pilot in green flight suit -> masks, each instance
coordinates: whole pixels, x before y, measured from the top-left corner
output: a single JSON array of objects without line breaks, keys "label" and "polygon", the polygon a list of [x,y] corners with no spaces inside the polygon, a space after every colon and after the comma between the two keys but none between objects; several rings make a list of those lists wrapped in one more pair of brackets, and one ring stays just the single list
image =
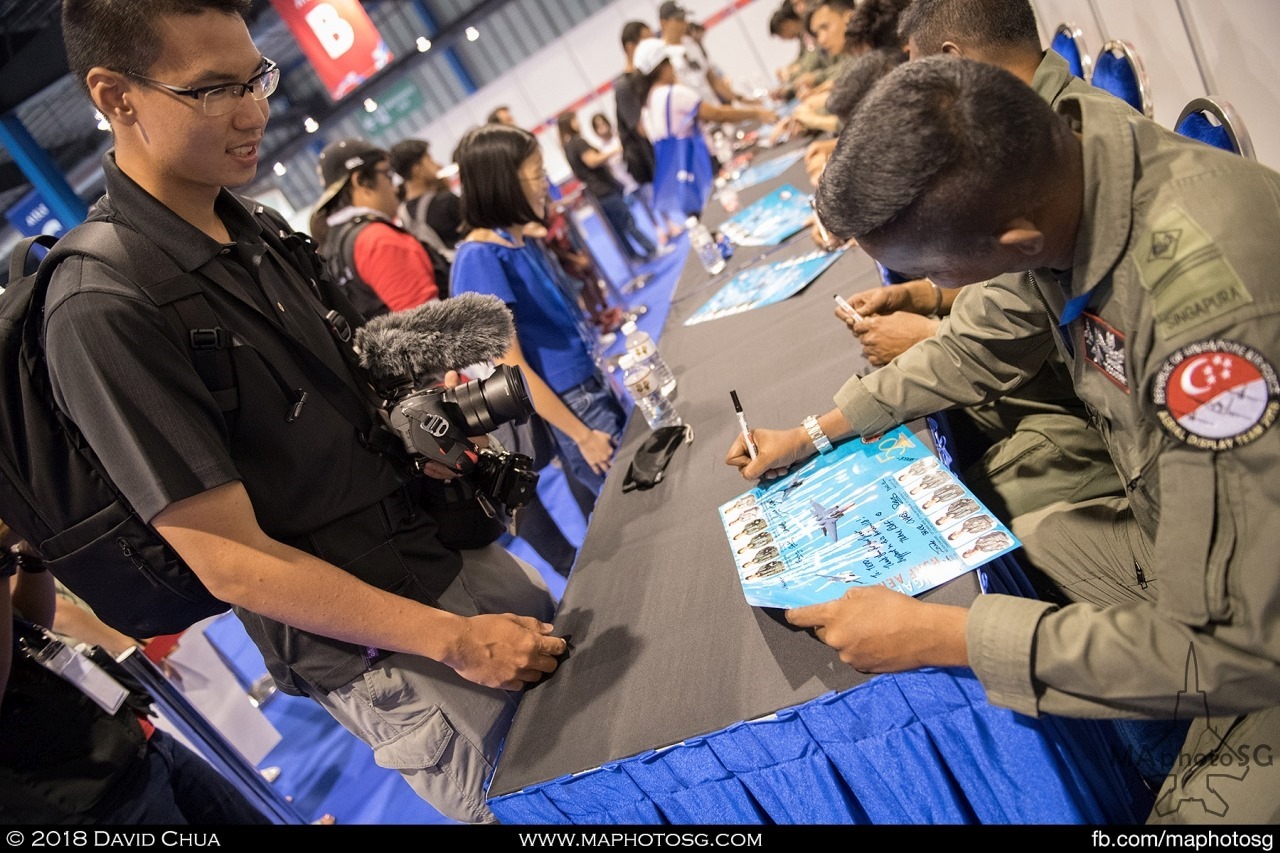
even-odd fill
[{"label": "pilot in green flight suit", "polygon": [[967,299],[943,333],[916,345],[884,368],[846,383],[834,397],[838,407],[794,430],[753,430],[759,454],[752,461],[739,437],[725,460],[749,478],[775,475],[831,439],[875,433],[946,407],[982,403],[1014,390],[1056,349],[1107,442],[1127,496],[1052,506],[1014,525],[1029,558],[1060,593],[1055,602],[983,594],[968,609],[925,603],[881,587],[851,589],[841,600],[788,611],[789,622],[811,629],[859,670],[878,672],[929,666],[970,665],[993,703],[1030,715],[1195,720],[1151,811],[1150,822],[1280,821],[1280,770],[1272,759],[1280,746],[1280,531],[1280,430],[1273,429],[1280,409],[1280,291],[1273,285],[1280,258],[1280,174],[1251,161],[1175,135],[1115,102],[1069,95],[1053,111],[1024,84],[1000,69],[967,60],[927,59],[898,68],[863,105],[829,163],[818,196],[818,212],[831,233],[854,238],[877,261],[950,287],[981,280],[981,299]]}]

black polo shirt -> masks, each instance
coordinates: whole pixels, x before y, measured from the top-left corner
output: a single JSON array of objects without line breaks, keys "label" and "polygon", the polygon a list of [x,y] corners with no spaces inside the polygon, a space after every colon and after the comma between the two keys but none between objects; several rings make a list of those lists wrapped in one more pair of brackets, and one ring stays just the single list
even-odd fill
[{"label": "black polo shirt", "polygon": [[621,183],[616,179],[607,163],[603,163],[596,167],[589,167],[582,158],[587,151],[596,151],[582,136],[574,136],[567,140],[564,147],[566,157],[573,172],[584,184],[587,190],[598,198],[621,194],[623,190]]},{"label": "black polo shirt", "polygon": [[641,129],[643,108],[645,104],[639,93],[644,77],[637,72],[625,72],[614,80],[617,135],[623,147],[624,160],[631,175],[640,185],[652,184],[654,176],[654,153],[652,144]]},{"label": "black polo shirt", "polygon": [[[420,509],[388,514],[383,504],[396,503],[411,478],[402,465],[359,441],[377,414],[367,389],[351,371],[321,316],[325,310],[304,279],[264,243],[261,228],[242,200],[224,190],[215,205],[234,242],[222,245],[177,216],[119,170],[110,151],[104,158],[108,194],[99,204],[113,221],[147,236],[163,235],[162,250],[179,268],[198,277],[220,326],[236,336],[231,352],[239,404],[229,420],[197,373],[188,337],[128,279],[98,262],[77,257],[60,264],[51,283],[46,312],[46,348],[56,402],[78,426],[128,500],[148,521],[172,503],[234,480],[244,483],[261,528],[270,536],[333,562],[373,584],[430,603],[455,577],[461,564],[458,554],[437,542],[434,522]],[[286,666],[325,688],[346,682],[363,668],[362,650],[316,636],[304,642],[294,630],[260,618],[248,626],[282,687],[290,682]],[[412,537],[413,561],[395,553],[400,536]],[[367,556],[389,541],[387,554]]]}]

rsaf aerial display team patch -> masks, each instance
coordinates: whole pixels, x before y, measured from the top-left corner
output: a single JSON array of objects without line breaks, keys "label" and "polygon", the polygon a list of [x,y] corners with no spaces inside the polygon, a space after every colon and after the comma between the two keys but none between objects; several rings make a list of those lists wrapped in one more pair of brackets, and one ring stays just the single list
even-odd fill
[{"label": "rsaf aerial display team patch", "polygon": [[1086,360],[1100,371],[1127,394],[1129,390],[1126,372],[1126,341],[1124,335],[1099,317],[1087,311],[1082,314],[1083,326],[1084,355]]},{"label": "rsaf aerial display team patch", "polygon": [[1165,360],[1156,376],[1152,394],[1162,426],[1175,438],[1193,447],[1216,451],[1227,450],[1247,444],[1257,439],[1275,422],[1280,411],[1280,386],[1275,369],[1258,351],[1237,342],[1221,339],[1209,339],[1181,347]]}]

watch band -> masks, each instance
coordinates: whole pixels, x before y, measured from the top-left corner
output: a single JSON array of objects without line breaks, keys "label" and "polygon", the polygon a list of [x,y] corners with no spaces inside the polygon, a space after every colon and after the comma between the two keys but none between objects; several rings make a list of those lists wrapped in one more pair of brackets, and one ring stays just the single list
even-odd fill
[{"label": "watch band", "polygon": [[943,296],[941,288],[935,283],[930,282],[935,294],[935,304],[932,312],[929,316],[936,318],[941,318],[942,314],[942,308]]},{"label": "watch band", "polygon": [[833,449],[833,445],[817,421],[815,416],[811,415],[804,418],[802,423],[806,431],[813,442],[819,454],[824,454],[829,452]]}]

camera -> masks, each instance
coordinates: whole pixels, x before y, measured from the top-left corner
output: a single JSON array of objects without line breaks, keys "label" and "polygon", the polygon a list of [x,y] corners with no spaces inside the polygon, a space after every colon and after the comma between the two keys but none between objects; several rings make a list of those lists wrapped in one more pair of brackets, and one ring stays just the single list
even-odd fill
[{"label": "camera", "polygon": [[420,472],[428,461],[437,462],[465,477],[480,494],[514,510],[528,503],[534,495],[539,475],[530,456],[476,445],[471,438],[485,435],[503,423],[525,423],[534,410],[520,367],[500,364],[489,378],[473,380],[450,389],[436,387],[411,392],[394,402],[390,408],[389,422]]}]

